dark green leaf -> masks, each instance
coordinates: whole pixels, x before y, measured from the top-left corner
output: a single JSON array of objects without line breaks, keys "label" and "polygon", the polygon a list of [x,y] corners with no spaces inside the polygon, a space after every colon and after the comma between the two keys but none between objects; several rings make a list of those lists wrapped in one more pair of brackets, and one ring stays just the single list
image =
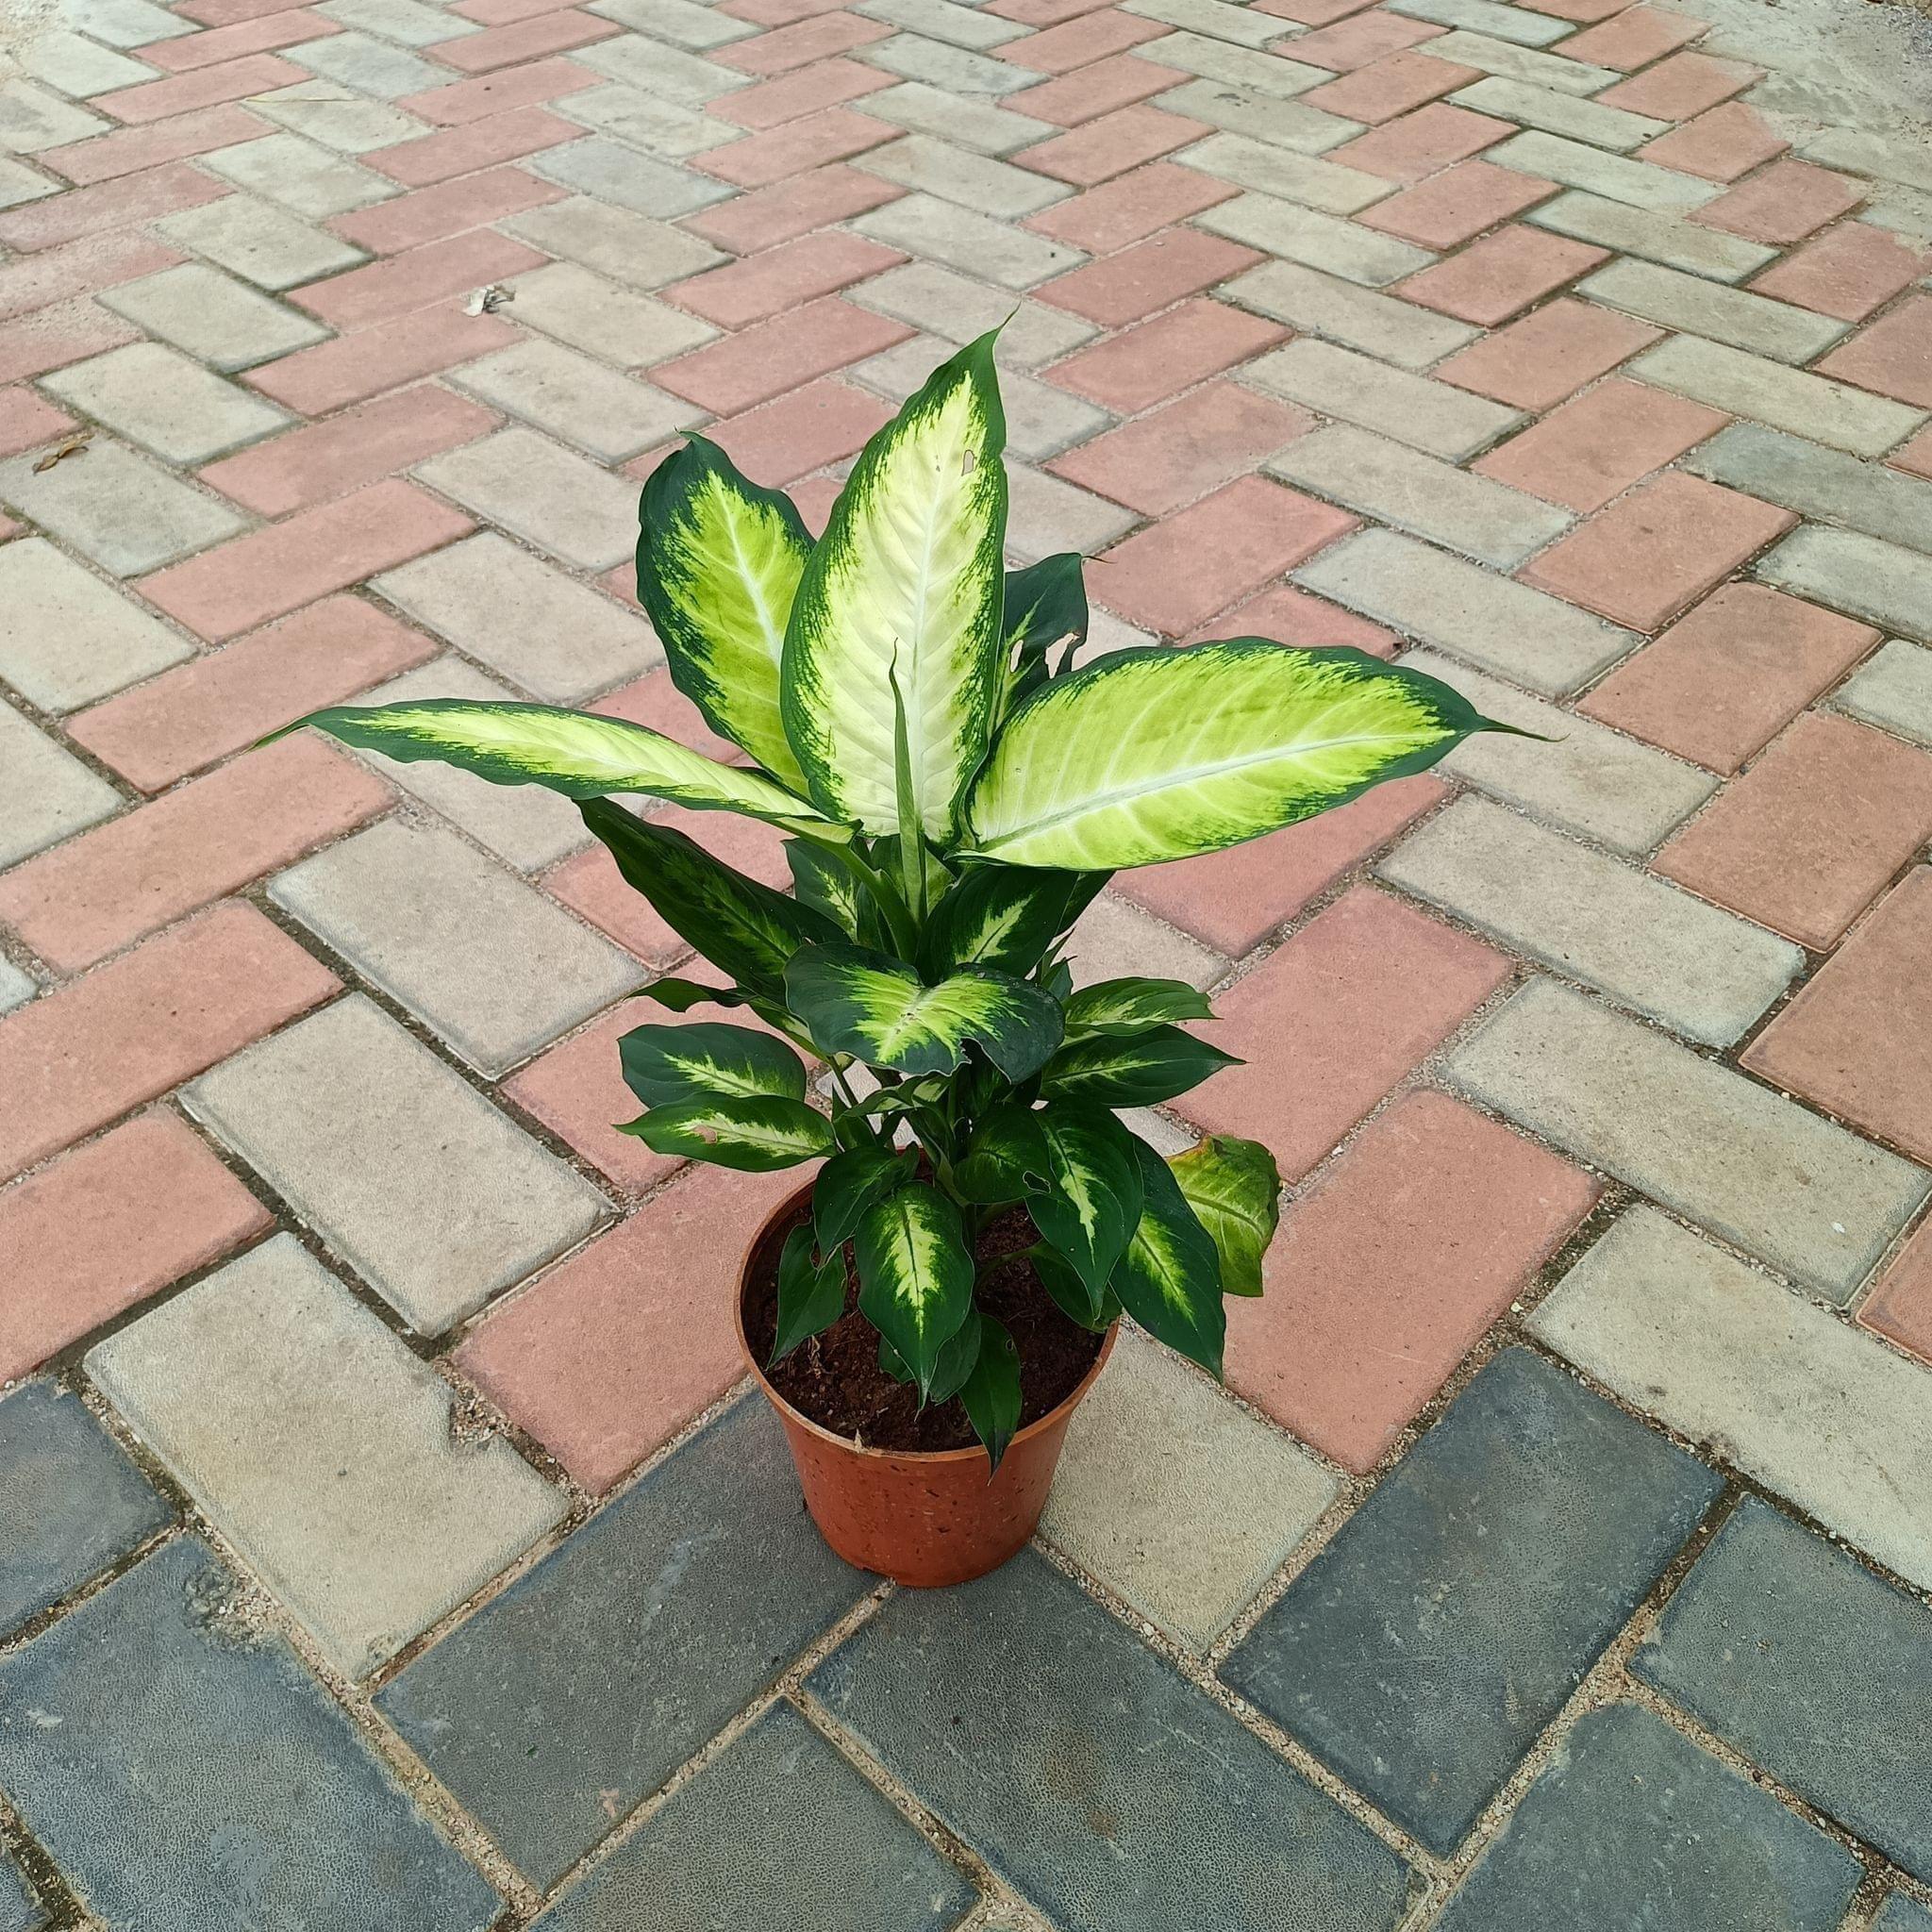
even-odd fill
[{"label": "dark green leaf", "polygon": [[759,1003],[741,989],[713,987],[681,977],[666,975],[651,982],[638,996],[651,999],[676,1012],[684,1012],[698,1005],[712,1004],[724,1008],[752,1007]]},{"label": "dark green leaf", "polygon": [[1078,553],[1058,553],[1025,568],[1006,574],[1004,605],[1008,661],[1007,708],[1011,708],[1047,676],[1047,658],[1052,646],[1064,641],[1082,641],[1089,632],[1090,611],[1082,575],[1083,559]]},{"label": "dark green leaf", "polygon": [[984,1321],[976,1307],[972,1307],[960,1328],[941,1350],[926,1398],[928,1405],[939,1405],[958,1394],[973,1372],[980,1351]]},{"label": "dark green leaf", "polygon": [[1098,1034],[1067,1043],[1049,1062],[1041,1085],[1042,1095],[1109,1108],[1154,1105],[1186,1091],[1221,1069],[1240,1061],[1174,1025],[1158,1025],[1130,1038]]},{"label": "dark green leaf", "polygon": [[1021,975],[1031,972],[1050,945],[1070,924],[1069,905],[1089,875],[981,865],[968,870],[934,908],[923,941],[923,965],[934,975],[974,963]]},{"label": "dark green leaf", "polygon": [[624,878],[648,900],[671,928],[752,994],[780,995],[785,964],[802,944],[841,940],[840,930],[824,915],[724,866],[690,839],[670,827],[641,820],[605,800],[590,799],[579,804],[587,826],[608,846]]},{"label": "dark green leaf", "polygon": [[833,1134],[827,1119],[799,1100],[763,1096],[747,1099],[694,1101],[673,1107],[655,1107],[638,1120],[619,1125],[618,1130],[641,1140],[658,1153],[702,1159],[724,1167],[751,1172],[774,1171],[836,1151]]},{"label": "dark green leaf", "polygon": [[627,1087],[645,1107],[672,1107],[697,1100],[774,1095],[802,1101],[806,1091],[806,1068],[795,1052],[772,1035],[721,1023],[695,1023],[680,1025],[642,1025],[624,1035],[618,1042],[622,1069]]},{"label": "dark green leaf", "polygon": [[957,1209],[930,1185],[916,1181],[899,1188],[871,1207],[860,1220],[854,1242],[860,1284],[859,1307],[914,1374],[924,1400],[930,1388],[941,1350],[963,1324],[971,1308],[974,1269]]},{"label": "dark green leaf", "polygon": [[768,1368],[806,1340],[830,1326],[842,1315],[846,1291],[846,1274],[842,1250],[835,1249],[824,1261],[816,1260],[810,1224],[802,1224],[790,1232],[781,1253],[778,1274],[776,1332]]},{"label": "dark green leaf", "polygon": [[909,1385],[916,1381],[916,1376],[882,1334],[878,1341],[877,1358],[880,1369],[897,1382]]},{"label": "dark green leaf", "polygon": [[1132,1036],[1158,1024],[1213,1018],[1208,997],[1187,981],[1125,976],[1082,988],[1067,1000],[1066,1024],[1069,1040],[1087,1035]]},{"label": "dark green leaf", "polygon": [[998,1205],[1026,1198],[1048,1186],[1049,1161],[1038,1113],[1021,1105],[1003,1108],[982,1119],[973,1132],[962,1158],[955,1163],[954,1183],[964,1198],[980,1205]]},{"label": "dark green leaf", "polygon": [[1042,1241],[1027,1249],[1026,1257],[1042,1287],[1068,1319],[1085,1329],[1097,1326],[1095,1310],[1084,1282],[1062,1255]]},{"label": "dark green leaf", "polygon": [[784,851],[793,880],[795,900],[825,915],[847,936],[868,944],[878,939],[878,917],[854,873],[827,849],[803,838],[786,841]]},{"label": "dark green leaf", "polygon": [[1223,1291],[1242,1296],[1258,1296],[1263,1292],[1262,1260],[1277,1226],[1281,1181],[1274,1158],[1267,1148],[1254,1141],[1226,1136],[1209,1136],[1192,1149],[1171,1159],[1169,1165],[1190,1206],[1213,1241],[1220,1257]]},{"label": "dark green leaf", "polygon": [[1141,1222],[1112,1277],[1112,1286],[1128,1314],[1157,1339],[1221,1376],[1226,1319],[1222,1297],[1220,1258],[1214,1243],[1191,1208],[1167,1163],[1146,1143],[1134,1139],[1145,1195]]},{"label": "dark green leaf", "polygon": [[974,1371],[959,1391],[960,1400],[990,1457],[990,1476],[996,1470],[1019,1426],[1023,1408],[1023,1394],[1017,1350],[1008,1331],[992,1318],[981,1316],[981,1342]]},{"label": "dark green leaf", "polygon": [[870,1064],[910,1074],[949,1073],[963,1061],[968,1042],[977,1043],[1009,1081],[1026,1078],[1043,1064],[1060,1039],[1059,1006],[1039,988],[986,968],[967,968],[928,988],[908,965],[883,955],[838,941],[804,947],[791,961],[785,973],[786,1000],[822,1051],[849,1054]]},{"label": "dark green leaf", "polygon": [[1027,1201],[1032,1219],[1046,1241],[1065,1257],[1086,1287],[1088,1321],[1096,1315],[1108,1282],[1141,1218],[1143,1196],[1134,1137],[1106,1109],[1057,1103],[1033,1115],[1046,1154],[1049,1186]]},{"label": "dark green leaf", "polygon": [[814,1220],[820,1247],[828,1253],[850,1240],[865,1211],[876,1201],[912,1175],[916,1159],[911,1150],[895,1150],[872,1143],[841,1152],[831,1158],[818,1175],[813,1191]]}]

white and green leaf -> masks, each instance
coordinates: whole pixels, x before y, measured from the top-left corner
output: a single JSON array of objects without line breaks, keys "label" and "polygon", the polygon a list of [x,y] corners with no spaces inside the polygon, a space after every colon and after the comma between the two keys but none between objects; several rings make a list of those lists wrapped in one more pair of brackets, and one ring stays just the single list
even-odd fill
[{"label": "white and green leaf", "polygon": [[1054,644],[1082,642],[1089,632],[1090,613],[1082,574],[1084,560],[1078,553],[1057,553],[1021,570],[1008,572],[1005,581],[1005,612],[1007,681],[1005,708],[1009,710],[1048,676],[1047,658]]},{"label": "white and green leaf", "polygon": [[1140,1221],[1110,1282],[1127,1314],[1156,1338],[1218,1375],[1222,1374],[1225,1330],[1220,1258],[1212,1240],[1194,1214],[1166,1161],[1137,1137],[1134,1141],[1145,1196]]},{"label": "white and green leaf", "polygon": [[815,1181],[813,1194],[814,1224],[820,1247],[827,1252],[841,1246],[852,1237],[865,1212],[880,1199],[911,1177],[914,1165],[913,1152],[874,1143],[842,1151],[828,1160]]},{"label": "white and green leaf", "polygon": [[641,492],[637,565],[638,595],[664,647],[672,680],[717,731],[741,747],[780,782],[803,791],[806,780],[784,732],[779,707],[779,671],[789,616],[813,542],[790,497],[749,482],[719,447],[701,436],[690,435],[686,443],[656,467]]},{"label": "white and green leaf", "polygon": [[1262,1261],[1278,1224],[1281,1180],[1273,1154],[1259,1142],[1232,1136],[1209,1136],[1168,1163],[1181,1191],[1218,1250],[1223,1292],[1252,1297],[1263,1292]]},{"label": "white and green leaf", "polygon": [[968,1042],[976,1043],[1008,1080],[1024,1080],[1044,1064],[1061,1039],[1060,1008],[1042,989],[989,968],[966,968],[928,987],[910,967],[883,955],[842,942],[804,947],[788,963],[785,974],[786,1000],[823,1051],[851,1055],[872,1065],[913,1075],[949,1073],[964,1061]]},{"label": "white and green leaf", "polygon": [[1305,649],[1244,639],[1181,647],[1124,650],[1041,686],[1006,723],[971,792],[965,814],[967,848],[1008,864],[1100,871],[1156,863],[1224,848],[1345,803],[1377,782],[1425,769],[1474,731],[1497,728],[1448,685],[1348,647]]},{"label": "white and green leaf", "polygon": [[758,772],[716,761],[663,735],[625,720],[522,702],[432,699],[373,707],[336,707],[309,713],[285,730],[311,725],[343,741],[402,761],[441,760],[498,785],[537,784],[580,801],[625,792],[646,793],[694,808],[732,810],[824,839],[850,837],[849,827],[830,824],[815,808]]},{"label": "white and green leaf", "polygon": [[1066,1028],[1069,1040],[1088,1035],[1133,1036],[1159,1024],[1214,1017],[1207,996],[1188,981],[1134,976],[1100,982],[1078,990],[1066,1001]]},{"label": "white and green leaf", "polygon": [[703,1099],[743,1099],[765,1095],[803,1100],[806,1090],[806,1069],[795,1051],[770,1034],[722,1023],[704,1022],[679,1025],[645,1024],[620,1036],[618,1043],[622,1074],[632,1093],[646,1107],[667,1107]]},{"label": "white and green leaf", "polygon": [[856,1230],[854,1244],[859,1281],[859,1308],[914,1376],[924,1400],[931,1386],[941,1350],[964,1324],[971,1309],[974,1267],[957,1208],[930,1185],[914,1182],[894,1191],[867,1209]]},{"label": "white and green leaf", "polygon": [[1107,1108],[1153,1106],[1188,1091],[1223,1068],[1240,1062],[1233,1057],[1176,1026],[1162,1024],[1130,1036],[1092,1034],[1066,1042],[1047,1065],[1041,1087],[1041,1095]]},{"label": "white and green leaf", "polygon": [[984,758],[1004,690],[1002,625],[1007,486],[1002,461],[1005,427],[988,334],[945,362],[861,453],[804,571],[792,606],[780,672],[783,726],[821,810],[879,835],[898,832],[891,676],[895,670],[905,700],[908,758],[919,826],[935,842],[952,839],[960,794]]},{"label": "white and green leaf", "polygon": [[1048,1187],[1028,1198],[1028,1209],[1041,1234],[1069,1263],[1088,1291],[1088,1320],[1098,1314],[1110,1277],[1141,1219],[1143,1195],[1135,1139],[1111,1114],[1101,1108],[1052,1104],[1034,1115],[1046,1156]]},{"label": "white and green leaf", "polygon": [[828,1120],[800,1100],[770,1096],[742,1099],[708,1099],[652,1108],[636,1121],[621,1124],[618,1130],[640,1140],[661,1155],[696,1158],[741,1171],[762,1172],[777,1170],[835,1152],[835,1141]]},{"label": "white and green leaf", "polygon": [[1029,973],[1105,882],[1105,876],[983,865],[968,869],[936,904],[923,938],[923,960],[932,972],[975,963],[1020,974]]}]

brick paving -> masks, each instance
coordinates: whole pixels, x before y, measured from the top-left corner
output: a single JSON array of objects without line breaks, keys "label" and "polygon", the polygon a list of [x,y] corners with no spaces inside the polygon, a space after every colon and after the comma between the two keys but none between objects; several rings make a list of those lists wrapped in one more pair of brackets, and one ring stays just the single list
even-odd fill
[{"label": "brick paving", "polygon": [[[1624,0],[75,0],[0,66],[0,1932],[420,1931],[745,1932],[1914,1932],[1932,1904],[1932,161],[1918,133],[1855,118],[1856,89],[1752,65],[1748,35]],[[742,1238],[791,1181],[686,1168],[618,1135],[615,1051],[636,989],[686,958],[560,800],[266,733],[310,708],[361,698],[507,695],[596,707],[725,752],[675,691],[626,581],[639,479],[699,425],[819,524],[856,450],[952,345],[1004,318],[1015,558],[1089,552],[1097,648],[1254,632],[1399,657],[1547,741],[1472,740],[1437,771],[1237,851],[1119,877],[1079,929],[1082,974],[1168,973],[1215,989],[1233,1067],[1141,1129],[1171,1150],[1216,1129],[1265,1139],[1291,1184],[1263,1300],[1231,1308],[1227,1391],[1132,1335],[1077,1421],[1039,1546],[984,1582],[931,1597],[873,1587],[816,1540],[771,1420],[741,1385],[727,1306]],[[775,833],[671,811],[736,865],[789,884]]]}]

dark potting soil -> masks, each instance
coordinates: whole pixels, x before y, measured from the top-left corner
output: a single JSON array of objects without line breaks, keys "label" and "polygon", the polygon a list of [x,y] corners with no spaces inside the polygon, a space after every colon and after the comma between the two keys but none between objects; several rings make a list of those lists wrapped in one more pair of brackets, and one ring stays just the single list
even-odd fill
[{"label": "dark potting soil", "polygon": [[[827,1329],[799,1346],[765,1374],[774,1389],[798,1410],[825,1429],[880,1450],[924,1453],[974,1447],[978,1440],[958,1398],[919,1410],[916,1388],[897,1381],[878,1365],[879,1334],[856,1310],[858,1285],[848,1246],[846,1312]],[[1016,1208],[988,1226],[977,1241],[977,1305],[1009,1330],[1019,1356],[1023,1394],[1022,1427],[1032,1423],[1064,1401],[1091,1367],[1105,1340],[1068,1319],[1047,1294],[1023,1253],[1038,1237],[1024,1210]],[[801,1207],[763,1243],[762,1264],[750,1282],[745,1309],[746,1335],[760,1364],[768,1360],[776,1327],[776,1260],[786,1234],[808,1217]]]}]

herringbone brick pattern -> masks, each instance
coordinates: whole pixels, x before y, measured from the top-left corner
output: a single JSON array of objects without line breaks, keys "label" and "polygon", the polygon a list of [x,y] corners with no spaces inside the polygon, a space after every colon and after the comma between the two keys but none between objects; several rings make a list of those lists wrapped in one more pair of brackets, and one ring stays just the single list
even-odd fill
[{"label": "herringbone brick pattern", "polygon": [[[0,1926],[598,1932],[755,1928],[1566,1928],[1754,1932],[1932,1924],[1932,158],[1912,136],[1785,116],[1790,94],[1693,17],[1640,0],[72,0],[0,66]],[[1093,557],[1094,649],[1247,633],[1412,660],[1526,730],[1254,846],[1118,878],[1080,928],[1082,973],[1156,972],[1214,987],[1231,1068],[1143,1132],[1258,1135],[1291,1185],[1263,1300],[1233,1308],[1227,1394],[1133,1336],[1083,1414],[1037,1554],[958,1593],[874,1591],[816,1543],[761,1412],[741,1399],[726,1300],[745,1234],[792,1182],[685,1169],[612,1132],[628,998],[684,954],[558,799],[264,733],[346,699],[510,695],[607,709],[725,753],[674,688],[628,583],[639,480],[691,427],[820,522],[854,454],[952,346],[1003,321],[1015,562],[1071,547]],[[788,883],[769,828],[669,812],[737,866]]]}]

